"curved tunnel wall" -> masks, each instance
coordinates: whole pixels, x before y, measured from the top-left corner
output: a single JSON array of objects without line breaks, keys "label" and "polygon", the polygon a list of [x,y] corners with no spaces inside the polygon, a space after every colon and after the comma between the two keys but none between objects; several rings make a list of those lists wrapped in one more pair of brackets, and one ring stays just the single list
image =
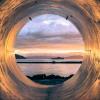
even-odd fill
[{"label": "curved tunnel wall", "polygon": [[[89,0],[85,1],[79,0],[28,0],[30,1],[22,0],[7,0],[1,4],[0,7],[0,14],[1,12],[0,19],[0,81],[0,95],[2,100],[84,100],[82,99],[91,100],[98,100],[100,99],[99,95],[100,87],[100,29],[99,31],[100,25],[100,12],[99,14],[100,8],[99,9],[100,3],[98,3],[94,0]],[[65,17],[68,15],[68,16],[72,15],[72,18],[68,19],[71,21],[75,24],[82,34],[83,39],[85,44],[85,51],[86,51],[83,63],[77,74],[71,79],[63,84],[55,86],[49,87],[51,86],[43,86],[32,82],[25,77],[17,67],[14,55],[12,54],[14,42],[16,35],[19,30],[27,21],[27,18],[31,13],[33,17],[34,16],[39,15],[46,13],[51,13],[58,14]]]}]

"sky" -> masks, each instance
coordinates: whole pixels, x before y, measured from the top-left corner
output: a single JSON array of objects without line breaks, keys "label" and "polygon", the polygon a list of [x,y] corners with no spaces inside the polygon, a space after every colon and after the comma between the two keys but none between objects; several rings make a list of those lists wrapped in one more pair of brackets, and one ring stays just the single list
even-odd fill
[{"label": "sky", "polygon": [[22,29],[18,32],[15,45],[15,53],[17,53],[25,55],[30,55],[35,54],[33,55],[46,54],[63,54],[63,55],[70,52],[83,52],[84,48],[84,46],[81,34],[80,33],[74,24],[68,20],[65,19],[65,18],[58,15],[48,14],[43,14],[45,15],[41,15],[34,18],[31,19],[33,20],[29,20],[28,23],[25,24]]}]

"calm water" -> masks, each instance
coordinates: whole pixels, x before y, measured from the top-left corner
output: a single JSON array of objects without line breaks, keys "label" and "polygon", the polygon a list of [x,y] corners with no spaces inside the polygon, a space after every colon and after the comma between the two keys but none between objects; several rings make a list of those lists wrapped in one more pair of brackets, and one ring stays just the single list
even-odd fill
[{"label": "calm water", "polygon": [[38,74],[48,74],[46,75],[53,74],[57,75],[66,76],[71,74],[75,74],[78,70],[80,68],[81,64],[50,64],[52,63],[48,64],[36,64],[32,63],[34,64],[30,63],[25,64],[23,63],[18,63],[18,65],[21,70],[25,75],[32,76]]}]

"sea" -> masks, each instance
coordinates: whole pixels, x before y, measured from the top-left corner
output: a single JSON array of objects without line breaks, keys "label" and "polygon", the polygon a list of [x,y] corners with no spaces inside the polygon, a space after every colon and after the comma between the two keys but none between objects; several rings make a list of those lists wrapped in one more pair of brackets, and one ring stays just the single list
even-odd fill
[{"label": "sea", "polygon": [[[19,67],[21,71],[27,76],[31,76],[39,74],[42,74],[51,75],[51,74],[63,76],[65,77],[71,75],[72,74],[76,74],[78,71],[81,65],[80,63],[74,63],[76,64],[72,63],[68,64],[70,63],[66,64],[68,63],[31,63],[34,62],[45,62],[43,61],[48,62],[52,62],[52,60],[50,59],[25,59],[27,60],[23,59],[17,59],[17,62],[20,61],[20,63],[17,63],[18,69]],[[60,61],[66,61],[66,59],[62,60],[64,59],[59,60],[61,59],[57,60],[55,60],[59,62]],[[23,62],[27,62],[28,63],[23,63]]]}]

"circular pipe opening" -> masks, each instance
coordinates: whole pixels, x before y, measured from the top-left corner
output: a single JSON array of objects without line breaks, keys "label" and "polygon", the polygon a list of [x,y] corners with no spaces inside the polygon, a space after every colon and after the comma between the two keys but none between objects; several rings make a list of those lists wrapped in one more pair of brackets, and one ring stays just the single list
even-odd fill
[{"label": "circular pipe opening", "polygon": [[80,33],[74,24],[69,21],[70,18],[72,18],[72,16],[66,16],[66,18],[62,17],[58,15],[52,14],[43,14],[33,18],[30,16],[28,17],[29,21],[24,25],[17,35],[15,43],[15,53],[16,61],[18,65],[21,70],[25,75],[26,76],[33,81],[34,81],[41,84],[51,85],[55,85],[63,83],[65,81],[66,81],[76,74],[79,69],[81,65],[83,60],[84,50],[84,45],[81,34]]}]

